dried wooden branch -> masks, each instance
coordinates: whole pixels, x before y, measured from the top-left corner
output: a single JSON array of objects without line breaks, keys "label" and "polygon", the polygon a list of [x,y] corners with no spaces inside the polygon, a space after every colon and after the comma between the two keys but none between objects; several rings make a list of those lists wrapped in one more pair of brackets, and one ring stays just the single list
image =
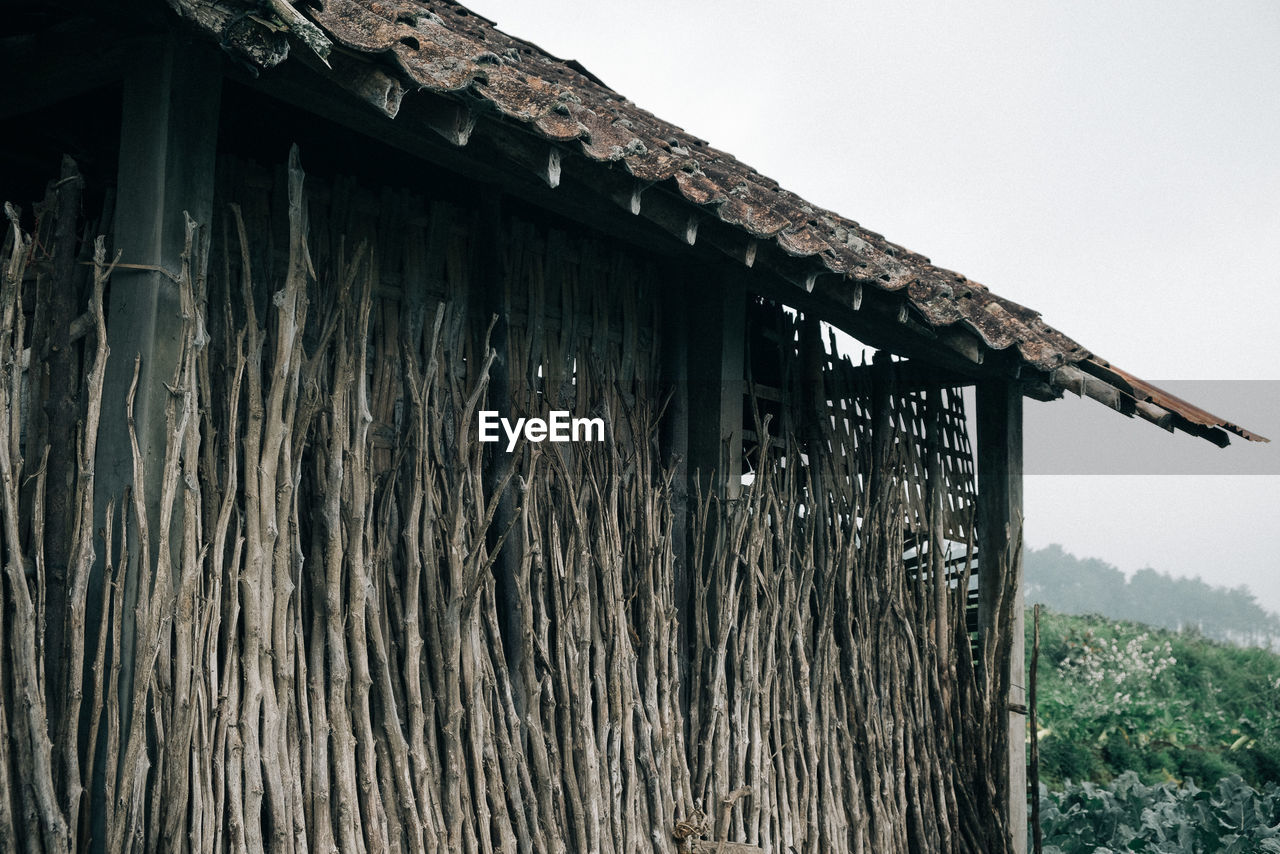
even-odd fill
[{"label": "dried wooden branch", "polygon": [[[502,257],[487,265],[508,328],[503,345],[477,300],[468,211],[390,191],[377,198],[340,179],[312,195],[295,152],[271,180],[228,180],[208,262],[194,222],[174,285],[180,308],[181,354],[168,391],[163,459],[145,459],[134,436],[134,484],[158,465],[158,494],[111,495],[102,531],[93,522],[94,466],[108,344],[102,301],[111,268],[98,242],[86,334],[68,341],[85,370],[76,411],[64,670],[51,706],[40,611],[45,595],[43,439],[32,437],[23,393],[26,311],[46,293],[26,275],[33,245],[11,214],[0,285],[0,529],[4,554],[0,619],[0,741],[14,749],[0,764],[0,849],[83,850],[100,821],[108,850],[569,852],[712,851],[1004,852],[1009,842],[1001,814],[1007,783],[1000,726],[1011,638],[998,630],[972,644],[966,625],[974,536],[962,414],[952,393],[897,390],[890,369],[861,372],[821,349],[815,331],[782,330],[785,393],[756,425],[755,481],[735,500],[696,494],[686,531],[677,521],[677,462],[660,452],[662,340],[658,271],[614,246],[511,219],[495,226]],[[477,442],[474,424],[501,382],[516,418],[562,408],[605,419],[606,443],[496,445]],[[677,551],[688,555],[689,599],[677,592]],[[138,566],[136,601],[125,600],[125,565]],[[1006,617],[1014,597],[1004,589],[994,595]],[[506,379],[489,376],[502,346]],[[132,609],[133,646],[121,642]]]}]

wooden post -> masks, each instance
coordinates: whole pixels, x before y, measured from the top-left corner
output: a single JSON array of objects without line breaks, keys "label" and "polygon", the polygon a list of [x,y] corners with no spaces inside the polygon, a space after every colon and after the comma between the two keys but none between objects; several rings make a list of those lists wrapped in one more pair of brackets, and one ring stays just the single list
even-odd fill
[{"label": "wooden post", "polygon": [[[507,293],[507,275],[503,264],[504,220],[502,195],[496,187],[485,187],[480,193],[476,240],[477,299],[481,308],[481,329],[487,329],[494,318],[489,345],[496,353],[489,374],[487,407],[500,413],[501,417],[514,417],[508,339],[510,306]],[[501,536],[506,535],[494,566],[496,607],[506,664],[510,673],[519,674],[523,665],[522,658],[529,619],[518,582],[522,557],[519,531],[513,528],[516,518],[515,487],[505,479],[514,461],[500,444],[493,444],[487,456],[484,474],[486,500],[501,489],[493,520],[487,533],[489,549],[497,548]],[[522,680],[513,677],[512,688],[518,710],[523,714],[525,701]]]},{"label": "wooden post", "polygon": [[1038,602],[1034,607],[1033,649],[1031,659],[1029,717],[1030,741],[1030,777],[1031,819],[1033,854],[1042,854],[1043,843],[1040,818],[1039,765],[1038,745],[1037,698],[1037,682],[1040,639],[1040,622],[1041,606]]},{"label": "wooden post", "polygon": [[[743,397],[745,390],[745,291],[741,285],[727,277],[715,277],[690,291],[688,300],[689,454],[688,471],[705,494],[712,488],[725,498],[739,498],[742,488]],[[690,491],[695,494],[695,481],[690,481]]]},{"label": "wooden post", "polygon": [[[1008,746],[1008,826],[1015,853],[1026,854],[1027,831],[1024,630],[1021,546],[1022,542],[1022,393],[1014,383],[992,380],[977,385],[977,420],[979,610],[980,633],[984,639],[1001,629],[1011,633],[1007,700],[1000,705],[1007,706]],[[1009,626],[997,626],[1000,591],[1012,594]]]},{"label": "wooden post", "polygon": [[[685,561],[676,567],[675,592],[680,629],[681,707],[687,711],[703,699],[693,695],[692,673],[699,666],[695,626],[700,622],[716,625],[715,601],[700,602],[695,591],[715,552],[716,513],[710,513],[704,549],[696,550],[692,523],[700,511],[698,502],[713,495],[730,500],[739,498],[742,491],[743,413],[745,362],[746,295],[742,285],[709,269],[692,272],[682,284],[684,293],[671,296],[666,305],[685,314],[680,322],[667,326],[668,334],[687,333],[686,344],[681,354],[677,345],[669,345],[667,356],[683,357],[685,408],[672,414],[687,425],[686,442],[687,453],[685,498],[688,509],[684,517]],[[698,733],[686,728],[686,744],[692,745]],[[692,714],[683,715],[687,727],[693,727]],[[707,613],[695,614],[704,607]]]},{"label": "wooden post", "polygon": [[[680,691],[680,708],[688,710],[690,701],[690,677],[694,644],[690,611],[691,584],[689,561],[689,456],[690,420],[688,315],[689,311],[688,287],[673,275],[662,292],[661,337],[661,355],[662,385],[670,394],[660,428],[660,446],[663,465],[672,467],[673,583],[673,596],[678,615],[678,640]],[[686,744],[691,736],[686,730]],[[684,715],[686,725],[691,716]]]},{"label": "wooden post", "polygon": [[[113,241],[123,263],[156,269],[118,269],[112,278],[107,316],[110,353],[104,380],[104,403],[96,464],[95,520],[102,526],[107,500],[117,499],[117,518],[127,513],[120,500],[127,487],[142,490],[150,519],[153,550],[158,536],[158,507],[165,438],[165,407],[182,347],[179,296],[173,277],[179,273],[185,240],[185,212],[201,225],[205,235],[211,219],[222,70],[219,56],[205,45],[182,43],[173,35],[138,50],[125,79]],[[136,546],[132,546],[126,571],[122,635],[115,640],[122,658],[120,692],[122,732],[129,732],[134,654],[134,609],[140,580]],[[146,483],[134,484],[129,435],[124,405],[133,377],[136,358],[140,366],[134,411],[139,448],[146,466]],[[102,820],[102,787],[95,786],[95,825]],[[94,828],[93,839],[104,839],[100,826]],[[100,555],[96,584],[102,584]],[[174,526],[182,524],[176,512]],[[129,537],[136,544],[135,529]]]}]

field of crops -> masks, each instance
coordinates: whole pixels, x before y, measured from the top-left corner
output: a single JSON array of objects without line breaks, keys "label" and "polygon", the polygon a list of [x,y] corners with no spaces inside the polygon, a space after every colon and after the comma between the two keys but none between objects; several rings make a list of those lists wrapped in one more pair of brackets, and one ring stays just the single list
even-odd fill
[{"label": "field of crops", "polygon": [[1037,705],[1044,851],[1050,854],[1106,854],[1110,852],[1150,852],[1154,854],[1215,854],[1219,852],[1280,852],[1280,657],[1267,651],[1217,643],[1191,633],[1178,633],[1093,616],[1081,617],[1047,613],[1042,616]]},{"label": "field of crops", "polygon": [[1149,852],[1155,854],[1280,854],[1280,787],[1270,783],[1259,792],[1234,774],[1203,790],[1192,781],[1144,785],[1131,770],[1104,786],[1091,783],[1069,784],[1054,793],[1043,787],[1041,820],[1045,854],[1107,854],[1111,852]]}]

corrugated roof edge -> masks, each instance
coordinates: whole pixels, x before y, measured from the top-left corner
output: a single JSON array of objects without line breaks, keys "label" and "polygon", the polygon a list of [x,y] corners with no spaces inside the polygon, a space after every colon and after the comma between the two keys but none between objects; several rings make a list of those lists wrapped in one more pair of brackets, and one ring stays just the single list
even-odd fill
[{"label": "corrugated roof edge", "polygon": [[[1088,394],[1131,416],[1137,415],[1169,429],[1176,427],[1224,446],[1229,432],[1255,442],[1267,440],[1113,367],[1043,321],[1037,312],[992,293],[987,287],[943,268],[831,211],[814,206],[753,169],[623,98],[575,61],[558,59],[532,44],[501,32],[494,23],[449,0],[309,0],[298,7],[307,16],[301,20],[285,0],[273,0],[283,26],[327,62],[329,47],[317,41],[316,26],[324,38],[348,50],[393,62],[410,90],[420,88],[444,96],[483,102],[532,134],[556,145],[577,144],[582,155],[596,162],[621,164],[639,183],[667,185],[690,206],[760,240],[772,241],[786,256],[817,261],[814,272],[829,272],[858,285],[905,292],[907,300],[933,328],[959,327],[976,334],[989,349],[1000,351],[1014,347],[1022,362],[1049,375],[1054,387]],[[288,52],[262,34],[237,35],[231,27],[251,27],[258,14],[248,18],[251,4],[238,0],[167,0],[172,7],[216,37],[225,50],[258,69],[282,62]],[[401,104],[398,95],[383,110],[393,116]],[[210,16],[210,7],[225,9],[226,16]],[[1075,378],[1080,367],[1092,380]],[[274,46],[268,53],[259,48],[267,41]]]}]

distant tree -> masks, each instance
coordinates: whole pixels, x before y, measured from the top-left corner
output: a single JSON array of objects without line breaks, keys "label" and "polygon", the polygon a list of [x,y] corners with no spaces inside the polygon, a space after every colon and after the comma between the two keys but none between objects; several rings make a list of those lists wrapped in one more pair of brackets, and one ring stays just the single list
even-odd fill
[{"label": "distant tree", "polygon": [[1041,549],[1026,549],[1024,560],[1026,603],[1041,603],[1066,614],[1097,614],[1113,619],[1134,621],[1175,630],[1193,630],[1214,639],[1238,644],[1280,648],[1280,617],[1262,607],[1245,585],[1231,588],[1213,586],[1198,578],[1176,578],[1148,567],[1138,571],[1129,579],[1116,567],[1096,558],[1076,558],[1056,543]]}]

